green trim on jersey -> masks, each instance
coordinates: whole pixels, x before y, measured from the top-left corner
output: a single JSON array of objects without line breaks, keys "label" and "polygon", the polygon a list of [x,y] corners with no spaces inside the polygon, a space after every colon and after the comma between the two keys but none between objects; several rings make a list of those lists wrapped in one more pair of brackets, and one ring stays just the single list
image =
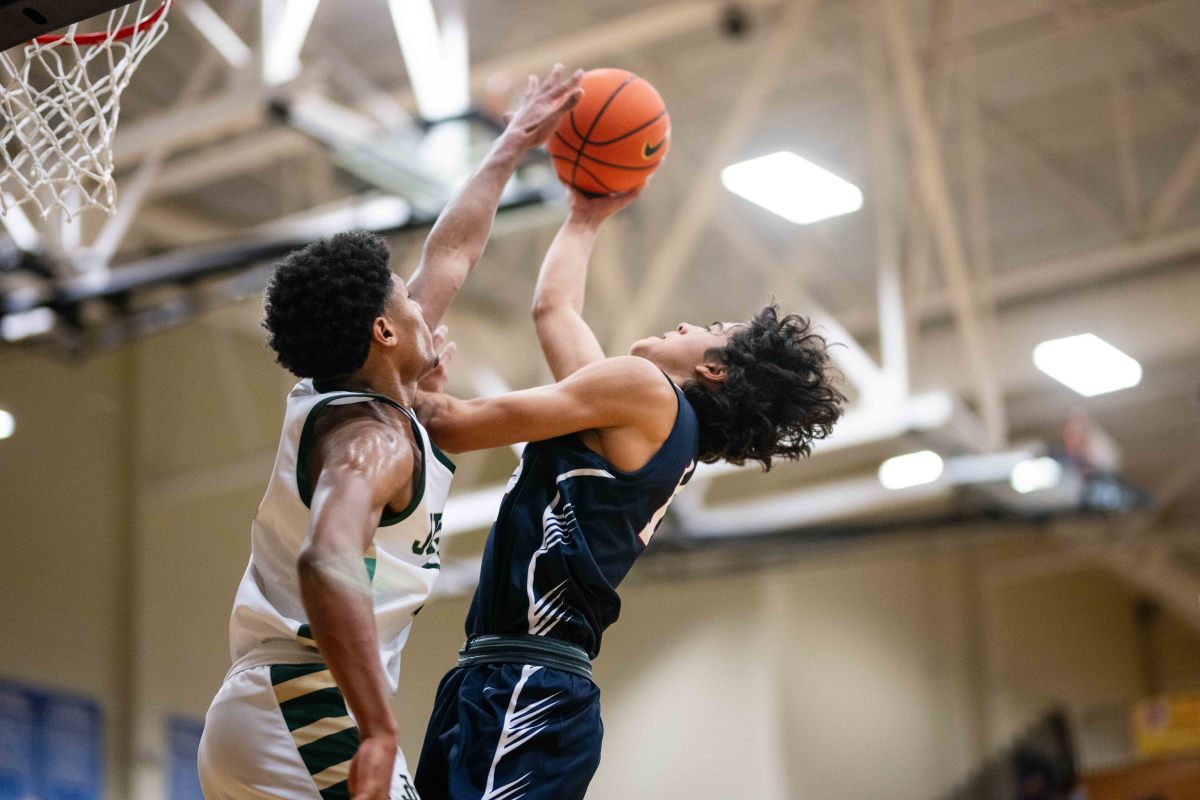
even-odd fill
[{"label": "green trim on jersey", "polygon": [[414,512],[423,498],[426,480],[425,449],[425,440],[417,423],[410,411],[392,399],[382,394],[367,392],[339,392],[329,397],[321,399],[310,409],[305,420],[298,445],[296,467],[297,487],[302,503],[311,510],[312,488],[306,476],[306,468],[312,445],[312,434],[316,419],[322,410],[333,401],[347,397],[364,397],[382,402],[398,409],[408,418],[418,445],[422,453],[418,482],[410,502],[406,508],[389,516],[386,505],[377,527],[386,527],[404,521]]},{"label": "green trim on jersey", "polygon": [[456,466],[452,460],[430,440],[430,447],[436,459],[453,474],[456,470]]}]

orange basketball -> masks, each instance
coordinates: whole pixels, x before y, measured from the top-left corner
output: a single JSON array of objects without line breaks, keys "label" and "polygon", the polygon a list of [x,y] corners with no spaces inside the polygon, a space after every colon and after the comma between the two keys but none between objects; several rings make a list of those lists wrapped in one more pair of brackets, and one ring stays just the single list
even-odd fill
[{"label": "orange basketball", "polygon": [[577,106],[563,120],[547,145],[558,174],[564,183],[593,194],[611,194],[625,192],[641,186],[662,162],[669,148],[670,119],[661,96],[647,81],[627,71],[616,69],[595,69],[584,74],[581,84],[585,92]]}]

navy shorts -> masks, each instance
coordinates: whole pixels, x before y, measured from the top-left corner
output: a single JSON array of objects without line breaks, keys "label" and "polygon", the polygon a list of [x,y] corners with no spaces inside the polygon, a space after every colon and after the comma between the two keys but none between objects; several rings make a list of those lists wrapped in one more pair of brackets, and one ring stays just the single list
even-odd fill
[{"label": "navy shorts", "polygon": [[550,667],[503,663],[462,666],[451,670],[440,683],[414,780],[422,800],[572,800],[582,798],[599,764],[603,727],[600,716],[598,687],[588,678]]}]

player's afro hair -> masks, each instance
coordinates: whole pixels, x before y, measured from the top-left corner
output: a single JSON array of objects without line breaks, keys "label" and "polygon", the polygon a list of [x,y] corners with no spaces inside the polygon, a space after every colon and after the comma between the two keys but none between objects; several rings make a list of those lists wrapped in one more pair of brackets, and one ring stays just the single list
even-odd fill
[{"label": "player's afro hair", "polygon": [[810,453],[812,441],[827,437],[841,414],[845,397],[836,385],[840,377],[830,363],[826,340],[811,330],[810,321],[797,315],[780,316],[775,304],[764,307],[747,325],[733,333],[724,347],[712,349],[705,356],[723,363],[728,371],[724,382],[714,387],[692,380],[682,387],[700,422],[700,459],[708,463],[721,459],[740,465],[749,460],[760,462],[769,471],[773,458],[797,459]]},{"label": "player's afro hair", "polygon": [[366,232],[348,232],[314,242],[289,254],[276,265],[266,290],[264,326],[269,333],[268,344],[275,352],[277,362],[298,377],[331,380],[346,378],[364,363],[369,350],[373,320],[382,314],[391,289],[392,274],[388,267],[389,251],[383,237]]}]

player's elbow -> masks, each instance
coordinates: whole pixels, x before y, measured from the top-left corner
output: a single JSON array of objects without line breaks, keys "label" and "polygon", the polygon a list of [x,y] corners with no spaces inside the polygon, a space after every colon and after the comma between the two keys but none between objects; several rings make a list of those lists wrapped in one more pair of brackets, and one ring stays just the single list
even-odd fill
[{"label": "player's elbow", "polygon": [[308,546],[301,551],[297,560],[297,576],[302,596],[307,596],[318,590],[326,573],[327,557],[321,553],[315,548]]},{"label": "player's elbow", "polygon": [[331,566],[336,560],[337,556],[335,551],[327,546],[313,542],[305,546],[300,553],[297,560],[297,567],[298,575],[302,583],[308,582],[317,579],[331,571]]},{"label": "player's elbow", "polygon": [[482,248],[471,247],[458,242],[439,241],[431,234],[430,239],[426,241],[422,251],[422,265],[435,268],[439,281],[455,292],[462,288],[469,273],[482,256]]},{"label": "player's elbow", "polygon": [[552,298],[541,292],[537,292],[534,297],[530,312],[535,323],[543,320],[554,313],[557,309],[559,304],[555,302]]},{"label": "player's elbow", "polygon": [[571,310],[571,306],[568,301],[549,292],[539,292],[535,294],[531,310],[531,316],[536,326],[545,325],[560,317],[563,313]]}]

